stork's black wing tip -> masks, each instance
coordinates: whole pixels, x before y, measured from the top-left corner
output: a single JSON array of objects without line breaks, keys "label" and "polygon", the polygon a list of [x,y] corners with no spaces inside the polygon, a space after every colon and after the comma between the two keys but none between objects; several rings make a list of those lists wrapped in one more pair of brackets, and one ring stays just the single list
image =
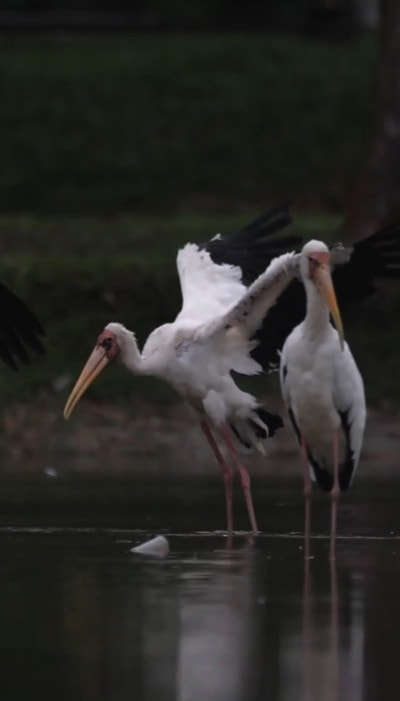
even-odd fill
[{"label": "stork's black wing tip", "polygon": [[24,301],[20,299],[17,295],[2,284],[0,284],[0,359],[11,369],[17,371],[19,362],[29,366],[31,359],[27,349],[31,349],[42,356],[45,352],[42,340],[46,335],[43,327],[35,315]]},{"label": "stork's black wing tip", "polygon": [[207,251],[215,265],[226,264],[240,268],[242,272],[242,282],[247,286],[259,276],[267,267],[273,258],[296,248],[301,240],[298,236],[288,236],[284,238],[272,236],[293,222],[289,212],[289,204],[285,203],[269,210],[239,229],[223,236],[219,236],[199,245],[199,249]]},{"label": "stork's black wing tip", "polygon": [[369,274],[370,278],[384,277],[393,278],[400,277],[400,220],[383,227],[373,234],[359,241],[354,244],[354,257],[355,261],[354,265],[362,266]]},{"label": "stork's black wing tip", "polygon": [[253,237],[257,239],[272,235],[277,231],[290,225],[293,221],[289,210],[290,206],[290,202],[285,202],[264,212],[255,219],[251,221],[246,225],[235,231],[229,235],[231,242],[240,242],[244,239],[247,240],[249,236]]},{"label": "stork's black wing tip", "polygon": [[347,264],[336,266],[333,274],[335,287],[340,307],[346,308],[350,303],[362,300],[376,292],[378,288],[377,284],[379,280],[400,279],[400,220],[383,227],[373,234],[365,237],[352,245],[352,251],[350,259]]}]

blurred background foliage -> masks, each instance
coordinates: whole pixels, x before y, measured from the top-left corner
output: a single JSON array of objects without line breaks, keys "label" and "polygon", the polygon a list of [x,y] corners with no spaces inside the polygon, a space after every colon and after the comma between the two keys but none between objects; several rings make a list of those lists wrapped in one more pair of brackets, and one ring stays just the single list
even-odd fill
[{"label": "blurred background foliage", "polygon": [[346,205],[348,191],[357,173],[367,143],[373,112],[368,92],[377,49],[370,38],[343,46],[314,44],[296,37],[151,35],[134,37],[76,38],[59,41],[44,38],[0,45],[2,106],[0,145],[3,167],[0,174],[0,207],[2,211],[66,214],[114,215],[126,211],[175,211],[183,208],[220,209],[259,207],[283,197],[336,211]]},{"label": "blurred background foliage", "polygon": [[[2,280],[20,294],[35,310],[48,331],[46,358],[16,377],[3,369],[0,379],[2,405],[11,397],[28,400],[40,392],[57,395],[60,406],[99,332],[109,320],[119,320],[137,332],[141,343],[153,327],[173,318],[181,302],[175,267],[176,248],[188,240],[204,241],[219,231],[225,234],[280,201],[293,201],[294,232],[331,241],[353,237],[345,223],[376,124],[375,84],[379,65],[379,48],[376,32],[377,3],[344,2],[210,2],[192,3],[155,1],[129,3],[0,1],[0,84],[1,88],[0,143],[2,166],[0,173],[0,272]],[[399,400],[399,388],[393,380],[397,365],[398,334],[391,321],[399,312],[397,287],[389,284],[384,294],[354,311],[346,326],[368,384],[370,401]],[[118,371],[107,373],[93,389],[92,397],[118,399],[139,392],[158,400],[165,392]],[[371,335],[371,309],[376,305],[380,331]],[[381,369],[382,352],[386,356],[385,373]]]}]

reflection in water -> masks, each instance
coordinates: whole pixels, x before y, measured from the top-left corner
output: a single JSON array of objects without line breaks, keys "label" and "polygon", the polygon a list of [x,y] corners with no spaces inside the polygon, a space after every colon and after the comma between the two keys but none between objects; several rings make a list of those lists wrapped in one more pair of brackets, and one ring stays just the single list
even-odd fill
[{"label": "reflection in water", "polygon": [[[180,614],[182,627],[178,647],[178,659],[177,672],[178,688],[176,698],[183,701],[196,698],[202,689],[207,699],[244,699],[244,676],[248,663],[249,639],[252,627],[251,604],[252,597],[251,556],[246,548],[236,552],[234,557],[214,561],[215,571],[204,582],[193,573]],[[204,597],[204,586],[208,588]]]},{"label": "reflection in water", "polygon": [[[253,544],[236,535],[231,553],[226,551],[222,535],[170,536],[172,555],[164,560],[142,559],[129,553],[131,547],[151,534],[118,531],[14,530],[0,529],[2,564],[0,571],[0,669],[3,699],[26,699],[40,694],[41,699],[104,701],[218,701],[378,701],[396,698],[397,656],[400,646],[397,541],[393,539],[338,539],[337,560],[329,562],[329,538],[312,538],[312,559],[305,559],[301,536],[277,531],[276,536],[259,536]],[[287,513],[275,512],[277,528],[285,524]],[[354,517],[363,522],[361,509]]]},{"label": "reflection in water", "polygon": [[328,601],[330,615],[328,624],[322,625],[315,621],[315,611],[316,601],[311,588],[310,559],[304,559],[303,619],[302,651],[303,661],[303,678],[304,700],[309,701],[313,699],[322,698],[326,701],[339,701],[339,648],[338,625],[338,595],[336,561],[331,559],[329,565],[330,571],[330,597]]},{"label": "reflection in water", "polygon": [[210,699],[244,699],[243,678],[246,668],[246,651],[249,647],[248,637],[251,620],[250,610],[251,558],[247,545],[230,556],[223,551],[212,552],[215,539],[211,539],[207,548],[174,560],[165,562],[145,561],[129,556],[126,563],[130,575],[121,567],[110,593],[106,578],[99,569],[96,576],[89,576],[78,562],[78,568],[69,570],[65,608],[65,619],[68,648],[74,652],[74,695],[86,698],[128,699],[131,695],[143,699],[200,699],[200,690]]},{"label": "reflection in water", "polygon": [[[326,575],[329,579],[329,596],[327,590],[321,598],[322,589],[313,587],[312,571],[313,561],[304,559],[304,568],[302,643],[303,664],[302,675],[303,679],[304,701],[322,698],[326,701],[339,701],[346,698],[360,701],[363,697],[363,632],[362,601],[359,590],[353,587],[345,571],[339,585],[338,580],[338,568],[340,564],[335,560],[325,561]],[[317,586],[321,587],[321,579]]]}]

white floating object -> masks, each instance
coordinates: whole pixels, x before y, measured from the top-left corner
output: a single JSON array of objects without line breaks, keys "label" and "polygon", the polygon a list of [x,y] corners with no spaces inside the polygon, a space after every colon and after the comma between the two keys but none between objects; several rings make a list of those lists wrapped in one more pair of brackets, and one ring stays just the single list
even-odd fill
[{"label": "white floating object", "polygon": [[131,549],[130,552],[137,554],[148,556],[159,557],[164,557],[168,555],[169,551],[169,544],[167,540],[164,536],[159,535]]}]

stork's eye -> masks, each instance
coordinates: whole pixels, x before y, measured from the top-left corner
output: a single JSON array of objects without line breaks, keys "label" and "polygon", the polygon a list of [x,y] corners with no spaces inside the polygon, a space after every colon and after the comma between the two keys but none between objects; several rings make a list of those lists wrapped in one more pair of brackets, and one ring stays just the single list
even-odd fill
[{"label": "stork's eye", "polygon": [[108,337],[103,340],[100,345],[107,351],[110,351],[112,348],[112,339]]},{"label": "stork's eye", "polygon": [[315,270],[320,267],[321,263],[321,261],[313,256],[314,255],[309,255],[308,259],[310,267],[313,270]]}]

